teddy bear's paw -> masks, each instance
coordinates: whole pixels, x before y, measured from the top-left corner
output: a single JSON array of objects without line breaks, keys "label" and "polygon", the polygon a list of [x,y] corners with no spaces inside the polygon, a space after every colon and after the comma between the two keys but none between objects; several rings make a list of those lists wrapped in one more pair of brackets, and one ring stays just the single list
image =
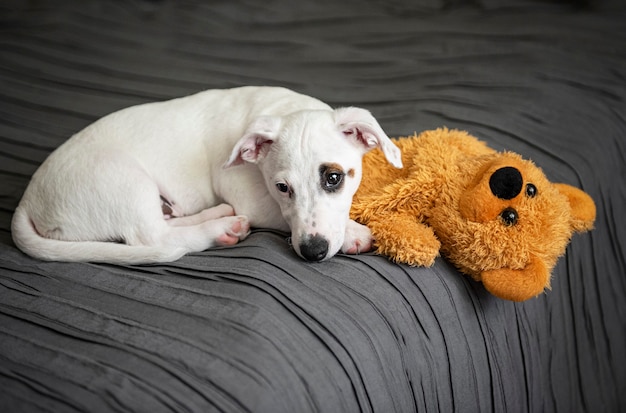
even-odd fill
[{"label": "teddy bear's paw", "polygon": [[377,252],[388,257],[394,261],[400,263],[404,263],[413,266],[431,266],[439,254],[440,242],[435,235],[432,228],[420,223],[416,222],[414,218],[403,216],[396,216],[394,217],[389,217],[383,221],[370,222],[370,226],[374,235]]},{"label": "teddy bear's paw", "polygon": [[346,231],[343,244],[341,250],[343,253],[350,254],[357,254],[371,250],[373,245],[373,239],[372,234],[369,228],[352,220],[349,220],[346,226]]},{"label": "teddy bear's paw", "polygon": [[385,248],[380,245],[378,249],[379,253],[389,256],[394,262],[407,264],[411,266],[423,266],[428,267],[432,266],[439,255],[440,242],[435,239],[433,243],[424,243],[423,240],[410,244],[400,246],[396,245],[390,249],[389,247]]}]

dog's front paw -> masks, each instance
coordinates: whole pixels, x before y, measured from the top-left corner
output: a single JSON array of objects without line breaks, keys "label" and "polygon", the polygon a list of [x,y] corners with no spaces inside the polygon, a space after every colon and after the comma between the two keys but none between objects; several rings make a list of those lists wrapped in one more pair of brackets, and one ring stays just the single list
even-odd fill
[{"label": "dog's front paw", "polygon": [[363,225],[359,224],[352,220],[347,223],[344,241],[341,251],[346,254],[357,254],[371,250],[373,246],[373,239],[372,234],[369,228]]},{"label": "dog's front paw", "polygon": [[246,238],[250,232],[250,226],[247,217],[243,216],[235,216],[233,217],[225,217],[220,219],[226,223],[224,232],[216,238],[216,244],[223,246],[228,246],[233,245]]}]

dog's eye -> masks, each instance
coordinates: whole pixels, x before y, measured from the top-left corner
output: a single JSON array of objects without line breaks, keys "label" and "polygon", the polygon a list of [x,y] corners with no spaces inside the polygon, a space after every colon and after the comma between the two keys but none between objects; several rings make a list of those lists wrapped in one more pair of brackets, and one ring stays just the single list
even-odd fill
[{"label": "dog's eye", "polygon": [[518,214],[516,210],[510,207],[505,209],[500,213],[500,218],[506,226],[511,226],[516,225],[516,224],[518,220]]},{"label": "dog's eye", "polygon": [[343,174],[339,172],[328,172],[323,179],[324,190],[327,192],[335,192],[340,188],[343,181]]},{"label": "dog's eye", "polygon": [[526,195],[530,198],[534,198],[537,194],[537,189],[535,185],[531,183],[528,183],[526,187]]},{"label": "dog's eye", "polygon": [[343,185],[344,179],[345,174],[342,167],[337,164],[324,164],[319,167],[320,181],[320,186],[323,191],[330,193],[334,193],[340,191]]},{"label": "dog's eye", "polygon": [[334,189],[341,184],[341,183],[343,179],[343,174],[335,172],[331,173],[330,173],[326,176],[326,180],[325,185],[327,189]]},{"label": "dog's eye", "polygon": [[292,192],[289,186],[285,183],[279,182],[280,183],[276,183],[276,187],[278,190],[280,192],[288,194],[291,196]]}]

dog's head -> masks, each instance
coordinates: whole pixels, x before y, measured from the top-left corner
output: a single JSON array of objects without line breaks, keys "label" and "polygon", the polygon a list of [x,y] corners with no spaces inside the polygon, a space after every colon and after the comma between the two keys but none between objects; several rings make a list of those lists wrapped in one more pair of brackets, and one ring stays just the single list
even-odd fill
[{"label": "dog's head", "polygon": [[225,167],[247,162],[258,164],[270,194],[279,205],[284,219],[291,229],[292,244],[297,254],[309,261],[321,261],[335,255],[343,244],[352,198],[360,183],[362,172],[361,157],[368,151],[377,147],[381,148],[389,162],[397,167],[401,167],[400,151],[387,136],[373,116],[365,109],[350,107],[333,110],[309,110],[299,111],[283,117],[265,116],[258,118],[250,124],[243,136],[236,144]]}]

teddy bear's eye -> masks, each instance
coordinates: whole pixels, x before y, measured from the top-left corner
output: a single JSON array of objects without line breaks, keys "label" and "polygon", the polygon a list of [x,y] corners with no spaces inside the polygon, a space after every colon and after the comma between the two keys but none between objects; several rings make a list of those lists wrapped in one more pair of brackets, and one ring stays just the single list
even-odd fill
[{"label": "teddy bear's eye", "polygon": [[518,214],[516,210],[510,207],[505,209],[500,213],[500,217],[503,222],[506,226],[511,226],[516,225],[516,224],[518,220]]},{"label": "teddy bear's eye", "polygon": [[528,183],[526,187],[526,195],[530,198],[534,198],[537,194],[537,189],[535,185],[531,183]]}]

